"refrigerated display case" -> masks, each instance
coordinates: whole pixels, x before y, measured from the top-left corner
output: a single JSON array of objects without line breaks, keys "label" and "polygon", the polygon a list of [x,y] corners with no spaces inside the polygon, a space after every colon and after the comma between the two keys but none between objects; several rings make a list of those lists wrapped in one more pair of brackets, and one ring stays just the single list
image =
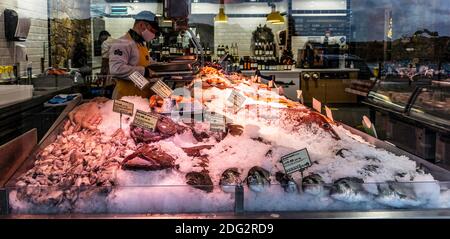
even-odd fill
[{"label": "refrigerated display case", "polygon": [[449,100],[449,87],[441,82],[435,82],[415,84],[392,82],[378,82],[369,94],[369,96],[365,102],[372,110],[371,117],[378,129],[380,138],[388,141],[420,157],[435,163],[442,163],[446,160],[441,159],[442,155],[437,148],[442,148],[442,141],[437,140],[437,133],[441,134],[445,139],[445,135],[449,135],[449,114],[447,105]]},{"label": "refrigerated display case", "polygon": [[393,78],[388,78],[386,79],[378,80],[368,95],[367,100],[369,102],[392,111],[401,113],[406,112],[407,108],[410,103],[411,98],[419,86],[431,84],[431,81],[424,81],[412,82],[405,80],[401,80]]},{"label": "refrigerated display case", "polygon": [[409,113],[410,117],[427,123],[436,127],[442,128],[443,131],[447,131],[450,127],[450,85],[434,85],[432,86],[425,86],[420,88],[412,103],[410,112]]}]

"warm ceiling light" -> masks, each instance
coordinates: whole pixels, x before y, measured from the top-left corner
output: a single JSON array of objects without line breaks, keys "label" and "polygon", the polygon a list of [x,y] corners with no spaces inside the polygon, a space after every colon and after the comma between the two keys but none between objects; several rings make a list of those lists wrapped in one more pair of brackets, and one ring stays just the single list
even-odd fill
[{"label": "warm ceiling light", "polygon": [[227,23],[228,21],[228,17],[225,13],[224,8],[224,0],[221,0],[220,6],[219,13],[215,16],[214,21],[220,23]]},{"label": "warm ceiling light", "polygon": [[275,17],[279,20],[277,20],[273,22],[272,23],[272,24],[276,24],[276,25],[280,24],[280,25],[285,23],[284,17],[280,14],[278,13],[280,12],[276,12],[279,14]]},{"label": "warm ceiling light", "polygon": [[282,17],[279,11],[276,11],[276,8],[275,4],[272,3],[271,5],[272,9],[271,13],[268,15],[266,20],[268,23],[277,24],[284,24],[285,21],[283,15]]}]

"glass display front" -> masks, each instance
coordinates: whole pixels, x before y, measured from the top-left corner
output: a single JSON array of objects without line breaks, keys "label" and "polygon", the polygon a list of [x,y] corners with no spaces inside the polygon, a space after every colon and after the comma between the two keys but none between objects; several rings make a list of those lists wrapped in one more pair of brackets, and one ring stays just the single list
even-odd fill
[{"label": "glass display front", "polygon": [[[450,88],[430,86],[432,81],[447,81],[450,77],[450,4],[448,0],[216,0],[175,1],[169,0],[52,0],[0,1],[0,9],[10,25],[0,24],[0,143],[0,154],[0,192],[7,191],[5,199],[0,193],[0,210],[6,201],[11,214],[46,213],[184,213],[207,212],[329,211],[358,211],[409,209],[448,209],[450,174],[422,168],[423,160],[379,140],[376,148],[373,139],[340,123],[340,117],[357,119],[354,128],[361,127],[362,116],[370,112],[361,100],[401,113],[405,112],[416,89],[421,89],[413,104],[410,116],[449,126]],[[351,83],[357,91],[365,93],[375,84],[367,98],[346,91]],[[23,134],[30,131],[37,134],[24,141]],[[303,103],[312,101],[314,110]],[[34,148],[26,152],[22,144]]]},{"label": "glass display front", "polygon": [[405,111],[410,99],[414,92],[417,86],[409,84],[405,82],[395,82],[379,81],[369,93],[368,98],[369,101],[374,103],[378,105],[384,106],[388,108],[399,112],[403,112]]},{"label": "glass display front", "polygon": [[412,105],[411,111],[411,115],[415,117],[419,118],[423,120],[437,123],[446,127],[450,126],[450,86],[428,86],[430,87],[425,87],[420,90],[417,97],[415,101]]}]

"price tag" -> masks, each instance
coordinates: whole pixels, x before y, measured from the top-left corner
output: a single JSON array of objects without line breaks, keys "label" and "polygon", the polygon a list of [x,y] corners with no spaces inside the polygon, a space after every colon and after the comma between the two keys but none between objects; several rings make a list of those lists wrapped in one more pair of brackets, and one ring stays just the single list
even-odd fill
[{"label": "price tag", "polygon": [[272,80],[268,82],[268,86],[269,88],[273,88],[273,86],[274,82]]},{"label": "price tag", "polygon": [[325,105],[326,114],[329,119],[333,122],[334,122],[334,121],[331,109],[326,106]]},{"label": "price tag", "polygon": [[210,123],[210,130],[213,131],[225,132],[226,130],[225,122],[225,118],[223,115],[213,112],[208,112],[207,115],[207,119]]},{"label": "price tag", "polygon": [[307,149],[305,149],[307,148],[300,150],[281,157],[281,163],[282,163],[285,170],[286,174],[291,174],[298,171],[302,171],[312,165]]},{"label": "price tag", "polygon": [[158,80],[151,88],[151,90],[155,92],[158,95],[163,98],[167,98],[171,96],[173,93],[172,89],[163,82],[164,81]]},{"label": "price tag", "polygon": [[136,86],[141,90],[143,90],[149,83],[149,81],[143,76],[138,72],[137,71],[135,72],[129,76],[130,80],[133,81]]},{"label": "price tag", "polygon": [[317,100],[314,98],[312,98],[313,109],[314,109],[320,113],[321,113],[321,107],[322,109],[321,105],[321,102]]},{"label": "price tag", "polygon": [[114,100],[113,108],[113,112],[114,112],[127,115],[132,116],[134,111],[134,104],[126,101],[120,100]]},{"label": "price tag", "polygon": [[233,90],[229,98],[228,97],[228,101],[232,103],[234,107],[239,109],[242,106],[246,99],[247,98],[235,90]]},{"label": "price tag", "polygon": [[145,112],[140,110],[139,109],[136,113],[134,120],[132,124],[135,126],[147,129],[152,131],[155,129],[159,116],[155,114],[149,112]]},{"label": "price tag", "polygon": [[302,90],[297,90],[297,99],[301,102],[299,103],[304,104],[304,98],[303,100]]},{"label": "price tag", "polygon": [[376,138],[378,138],[377,133],[375,127],[367,116],[364,115],[363,118],[363,122],[362,120],[363,127],[367,134],[368,134]]}]

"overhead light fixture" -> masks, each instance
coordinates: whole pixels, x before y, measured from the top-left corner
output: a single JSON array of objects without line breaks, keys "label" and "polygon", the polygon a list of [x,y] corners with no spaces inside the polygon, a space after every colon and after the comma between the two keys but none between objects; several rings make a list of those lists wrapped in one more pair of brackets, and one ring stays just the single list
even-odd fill
[{"label": "overhead light fixture", "polygon": [[221,0],[220,2],[220,6],[219,13],[215,16],[214,21],[218,23],[227,23],[228,21],[228,17],[225,13],[224,8],[224,0]]},{"label": "overhead light fixture", "polygon": [[277,24],[284,24],[285,22],[283,15],[282,17],[279,11],[276,11],[276,7],[274,3],[268,2],[268,5],[271,6],[272,10],[271,13],[267,16],[266,20],[268,23]]}]

